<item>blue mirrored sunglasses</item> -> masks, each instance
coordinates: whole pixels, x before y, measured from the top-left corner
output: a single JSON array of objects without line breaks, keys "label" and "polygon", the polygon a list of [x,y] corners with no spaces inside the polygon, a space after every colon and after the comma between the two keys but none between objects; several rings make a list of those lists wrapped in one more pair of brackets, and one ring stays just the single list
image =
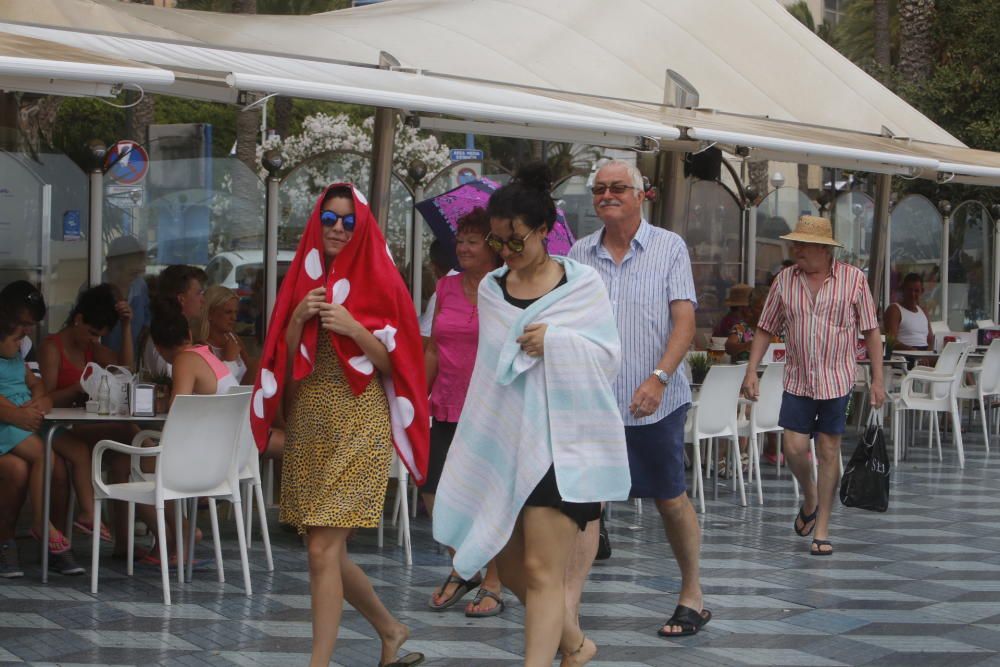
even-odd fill
[{"label": "blue mirrored sunglasses", "polygon": [[323,211],[321,214],[321,223],[323,226],[332,227],[339,221],[341,221],[345,231],[352,232],[355,228],[356,222],[354,213],[340,216],[332,211]]}]

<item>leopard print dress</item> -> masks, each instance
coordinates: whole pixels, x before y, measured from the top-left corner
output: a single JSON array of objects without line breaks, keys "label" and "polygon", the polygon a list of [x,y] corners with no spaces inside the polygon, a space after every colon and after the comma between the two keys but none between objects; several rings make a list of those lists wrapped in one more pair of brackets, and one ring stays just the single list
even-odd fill
[{"label": "leopard print dress", "polygon": [[288,419],[287,438],[284,454],[280,510],[281,521],[296,526],[301,534],[310,526],[335,527],[377,527],[382,514],[392,454],[391,431],[388,403],[381,384],[376,377],[360,395],[354,396],[332,347],[321,336],[317,349],[316,365],[312,373],[300,382]]}]

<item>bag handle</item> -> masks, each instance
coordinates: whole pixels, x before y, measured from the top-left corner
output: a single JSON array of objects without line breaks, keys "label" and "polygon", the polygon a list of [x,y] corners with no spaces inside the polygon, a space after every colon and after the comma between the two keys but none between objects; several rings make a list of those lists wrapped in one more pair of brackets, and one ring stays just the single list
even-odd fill
[{"label": "bag handle", "polygon": [[870,412],[867,424],[869,426],[875,425],[881,428],[883,425],[883,417],[884,407],[881,407],[877,409],[873,408]]}]

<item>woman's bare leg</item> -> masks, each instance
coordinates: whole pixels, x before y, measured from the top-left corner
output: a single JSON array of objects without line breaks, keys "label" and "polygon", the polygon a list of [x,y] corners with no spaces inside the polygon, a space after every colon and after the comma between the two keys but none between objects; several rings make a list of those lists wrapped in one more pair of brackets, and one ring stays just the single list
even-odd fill
[{"label": "woman's bare leg", "polygon": [[351,529],[345,528],[321,527],[308,527],[308,557],[309,565],[313,634],[310,667],[327,667],[332,657],[338,635],[344,597],[341,556]]}]

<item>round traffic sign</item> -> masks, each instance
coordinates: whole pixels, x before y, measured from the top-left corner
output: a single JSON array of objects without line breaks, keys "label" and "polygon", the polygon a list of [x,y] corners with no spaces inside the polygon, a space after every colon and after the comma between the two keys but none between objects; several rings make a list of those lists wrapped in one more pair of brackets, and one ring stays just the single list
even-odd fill
[{"label": "round traffic sign", "polygon": [[145,178],[149,167],[149,158],[145,149],[139,143],[129,140],[120,140],[109,149],[105,161],[106,174],[117,183],[128,185],[139,183]]}]

